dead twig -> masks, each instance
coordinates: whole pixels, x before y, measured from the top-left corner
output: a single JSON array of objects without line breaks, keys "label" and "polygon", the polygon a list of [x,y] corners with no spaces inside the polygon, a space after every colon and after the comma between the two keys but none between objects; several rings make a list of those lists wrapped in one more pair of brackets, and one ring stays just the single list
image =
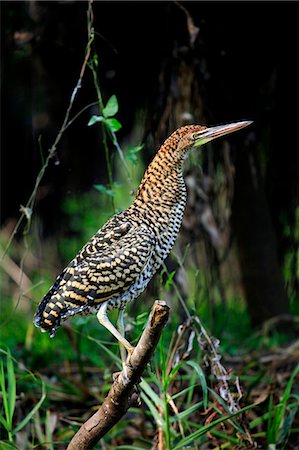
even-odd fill
[{"label": "dead twig", "polygon": [[134,387],[139,381],[157,345],[164,327],[168,319],[169,313],[169,309],[164,301],[156,301],[153,307],[147,324],[136,347],[133,352],[130,359],[130,365],[127,367],[126,376],[123,370],[113,383],[109,392],[102,405],[97,412],[84,423],[68,445],[67,450],[80,450],[91,449],[122,417],[133,403],[136,403],[136,397],[133,393]]},{"label": "dead twig", "polygon": [[[36,178],[33,190],[25,206],[21,205],[20,210],[21,214],[9,238],[5,248],[1,256],[1,261],[5,257],[12,242],[19,229],[21,224],[25,218],[27,221],[27,226],[23,233],[24,237],[29,231],[31,223],[32,215],[38,189],[50,162],[56,154],[57,148],[66,130],[70,124],[69,119],[71,111],[78,93],[81,87],[86,68],[90,58],[91,50],[94,39],[93,18],[92,4],[94,0],[89,0],[87,13],[88,21],[88,40],[85,51],[85,56],[76,85],[73,90],[70,98],[67,110],[65,114],[63,122],[52,146],[49,148],[47,157]],[[21,264],[21,271],[24,258],[23,256]]]}]

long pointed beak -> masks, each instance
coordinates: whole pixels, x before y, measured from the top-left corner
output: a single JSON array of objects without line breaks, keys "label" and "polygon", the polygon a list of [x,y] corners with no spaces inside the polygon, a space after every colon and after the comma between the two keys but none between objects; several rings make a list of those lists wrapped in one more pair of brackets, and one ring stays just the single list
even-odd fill
[{"label": "long pointed beak", "polygon": [[197,147],[207,143],[217,138],[239,130],[248,126],[254,122],[251,121],[241,121],[239,122],[223,125],[212,127],[207,128],[199,132],[193,133],[192,138],[194,142],[193,146]]}]

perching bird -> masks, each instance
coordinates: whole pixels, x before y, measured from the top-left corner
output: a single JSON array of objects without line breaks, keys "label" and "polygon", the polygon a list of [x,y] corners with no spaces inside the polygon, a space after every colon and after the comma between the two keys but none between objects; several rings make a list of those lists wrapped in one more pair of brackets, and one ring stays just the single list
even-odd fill
[{"label": "perching bird", "polygon": [[[138,189],[135,200],[129,208],[113,216],[87,243],[57,278],[54,284],[38,306],[34,321],[35,325],[48,332],[52,338],[61,322],[76,314],[96,314],[100,323],[106,327],[127,350],[130,355],[134,347],[124,338],[123,311],[126,305],[141,294],[172,249],[176,239],[182,222],[187,195],[182,170],[183,162],[192,148],[200,146],[214,139],[250,125],[250,120],[208,128],[200,125],[189,125],[178,129],[165,141],[148,167]],[[120,310],[117,330],[107,317],[107,311],[115,308]]]}]

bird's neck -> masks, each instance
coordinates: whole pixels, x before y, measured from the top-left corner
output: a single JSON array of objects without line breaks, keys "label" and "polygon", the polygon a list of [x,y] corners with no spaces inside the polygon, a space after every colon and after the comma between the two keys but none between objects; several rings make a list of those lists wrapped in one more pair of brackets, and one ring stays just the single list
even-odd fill
[{"label": "bird's neck", "polygon": [[147,211],[151,209],[158,214],[172,214],[175,208],[179,205],[185,206],[186,198],[186,190],[182,172],[183,158],[176,158],[175,155],[163,150],[163,145],[147,169],[142,180],[137,192],[134,205],[142,210]]}]

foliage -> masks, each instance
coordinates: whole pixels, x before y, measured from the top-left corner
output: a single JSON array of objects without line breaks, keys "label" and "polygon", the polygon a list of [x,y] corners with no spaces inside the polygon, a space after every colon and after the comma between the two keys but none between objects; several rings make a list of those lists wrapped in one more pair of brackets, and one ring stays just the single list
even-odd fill
[{"label": "foliage", "polygon": [[[13,445],[16,436],[32,419],[34,415],[38,412],[46,397],[45,388],[43,380],[41,378],[42,390],[42,394],[40,399],[35,404],[29,412],[25,414],[21,421],[14,426],[14,416],[17,396],[16,395],[16,379],[13,359],[9,350],[7,353],[6,364],[2,359],[5,352],[1,349],[0,372],[0,385],[3,402],[3,410],[0,415],[0,421],[2,425],[6,430],[9,443]],[[1,443],[7,446],[8,444],[4,442]],[[32,375],[33,378],[36,378]]]},{"label": "foliage", "polygon": [[[295,438],[299,425],[295,415],[298,409],[296,378],[299,370],[288,336],[277,332],[252,331],[245,305],[240,298],[231,297],[224,303],[217,297],[213,304],[207,301],[209,286],[196,266],[183,258],[174,271],[163,270],[160,277],[160,298],[168,298],[171,305],[171,320],[164,333],[153,361],[154,370],[149,370],[140,384],[140,394],[143,404],[143,408],[132,408],[127,415],[96,448],[141,449],[153,448],[153,442],[165,443],[165,449],[196,448],[210,444],[217,448],[254,448],[254,441],[262,448],[295,448]],[[126,207],[131,201],[130,189],[135,190],[143,168],[141,143],[121,149],[116,134],[122,126],[116,117],[119,107],[116,95],[111,95],[104,105],[98,79],[98,57],[93,45],[94,34],[90,31],[84,68],[87,62],[93,76],[99,112],[90,118],[87,126],[100,125],[102,133],[101,149],[105,151],[108,179],[108,184],[95,184],[93,190],[76,197],[67,196],[64,205],[64,213],[69,219],[70,228],[60,236],[59,242],[43,242],[44,254],[41,258],[37,234],[38,220],[34,213],[34,206],[37,189],[47,167],[49,158],[43,165],[30,200],[22,210],[27,225],[24,242],[9,240],[6,253],[15,259],[30,281],[29,289],[20,293],[6,276],[1,280],[2,306],[0,380],[2,404],[0,419],[3,430],[1,448],[57,448],[65,446],[84,419],[104,398],[110,387],[112,372],[121,367],[117,345],[108,332],[98,325],[95,317],[80,317],[62,326],[53,340],[33,328],[32,319],[36,305],[57,274],[57,260],[62,268],[86,241],[113,213]],[[217,346],[219,363],[221,355],[227,367],[227,390],[213,364],[207,343],[202,340],[203,330],[196,330],[193,317],[200,317],[205,326],[222,341]],[[148,291],[142,303],[136,302],[127,318],[127,335],[133,343],[141,333],[154,296]],[[291,252],[285,259],[285,277],[294,306],[294,286],[298,278],[298,269],[294,278],[292,267],[298,268],[298,252]],[[190,287],[185,297],[180,294],[176,278],[182,266]],[[230,411],[227,401],[228,394],[236,399],[237,411]],[[61,133],[71,124],[68,111]],[[50,150],[49,159],[54,155],[61,135]]]},{"label": "foliage", "polygon": [[299,284],[299,206],[296,207],[294,214],[294,223],[292,227],[283,216],[281,220],[284,226],[284,234],[285,238],[289,239],[293,239],[293,243],[294,247],[289,249],[289,251],[285,254],[283,267],[284,277],[288,294],[290,301],[290,308],[294,314],[299,315],[299,307],[297,299],[297,287]]},{"label": "foliage", "polygon": [[[192,339],[192,329],[179,321],[179,317],[172,314],[170,322],[164,333],[153,361],[154,372],[149,369],[140,386],[143,409],[135,408],[105,438],[106,448],[150,448],[156,432],[165,436],[166,448],[180,448],[191,443],[191,448],[199,448],[210,440],[231,448],[238,445],[242,448],[250,448],[247,433],[263,447],[267,445],[293,445],[297,425],[295,416],[298,405],[298,397],[294,388],[299,368],[281,357],[285,349],[280,347],[277,338],[271,341],[264,335],[254,336],[249,325],[240,342],[238,326],[245,313],[243,306],[232,301],[230,312],[234,311],[229,324],[218,333],[227,352],[226,359],[233,369],[233,379],[238,375],[242,389],[242,408],[236,415],[229,413],[225,402],[217,393],[220,387],[204,362],[206,355],[196,341]],[[2,397],[10,400],[10,406],[3,406],[1,423],[7,431],[2,438],[7,445],[16,446],[21,438],[28,443],[22,448],[29,448],[33,445],[47,446],[49,441],[54,448],[67,443],[78,426],[87,409],[101,403],[110,386],[112,372],[121,366],[119,357],[118,346],[106,330],[101,328],[94,317],[80,317],[71,321],[71,326],[60,328],[54,340],[32,328],[32,310],[10,312],[11,305],[8,297],[5,301],[4,317],[11,317],[1,334],[2,348],[8,341],[13,352],[13,360],[9,352],[2,351],[1,370],[1,385]],[[138,302],[129,311],[127,335],[133,343],[140,335],[153,299],[149,298],[146,304]],[[270,351],[272,356],[268,363],[260,363],[257,356]],[[214,311],[216,323],[223,317],[223,308],[219,304]],[[202,321],[209,324],[209,311],[201,312]],[[247,415],[248,430],[243,419],[239,421],[242,412]],[[166,295],[165,285],[160,292],[161,298]],[[230,355],[239,355],[236,363]],[[185,327],[182,335],[180,324]],[[172,300],[177,301],[175,293]],[[40,378],[36,375],[40,370]],[[14,382],[16,387],[14,396]]]},{"label": "foliage", "polygon": [[95,123],[102,122],[107,128],[111,133],[115,133],[117,131],[121,128],[121,124],[120,123],[116,118],[112,117],[113,116],[118,112],[118,104],[117,99],[115,95],[112,95],[107,102],[106,106],[103,108],[102,113],[104,115],[97,115],[99,116],[93,115],[91,118],[88,123],[88,126],[94,125]]}]

